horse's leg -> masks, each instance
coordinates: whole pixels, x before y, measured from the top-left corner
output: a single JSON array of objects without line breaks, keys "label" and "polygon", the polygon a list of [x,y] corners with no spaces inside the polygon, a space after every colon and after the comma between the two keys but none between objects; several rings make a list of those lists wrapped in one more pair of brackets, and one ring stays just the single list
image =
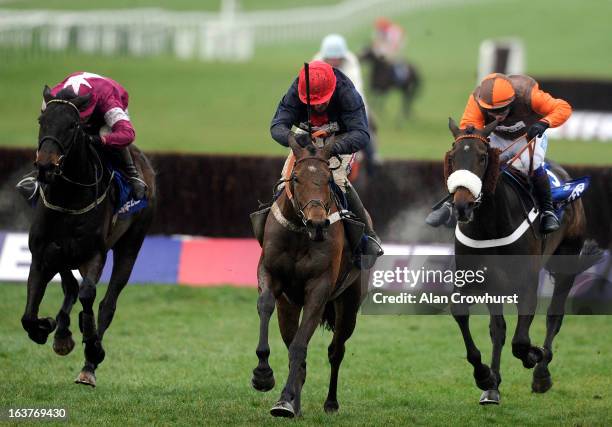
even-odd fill
[{"label": "horse's leg", "polygon": [[64,300],[60,309],[56,317],[57,325],[57,329],[54,336],[53,348],[56,354],[63,356],[69,354],[73,349],[75,345],[71,332],[69,328],[70,324],[70,313],[74,304],[77,300],[79,289],[79,284],[70,270],[60,271],[62,288],[64,293]]},{"label": "horse's leg", "polygon": [[145,237],[146,228],[139,227],[137,228],[130,228],[117,242],[113,248],[113,267],[107,291],[99,305],[98,314],[98,329],[96,346],[104,353],[102,342],[105,333],[112,321],[116,310],[116,306],[119,295],[127,283],[131,274],[139,252]]},{"label": "horse's leg", "polygon": [[29,273],[27,285],[27,298],[26,307],[23,315],[21,321],[23,327],[33,341],[39,344],[45,344],[49,334],[56,328],[56,321],[50,317],[39,319],[38,316],[39,307],[45,292],[48,282],[52,279],[56,272],[45,270],[41,267],[41,263],[37,259],[33,258]]},{"label": "horse's leg", "polygon": [[270,350],[268,336],[270,319],[274,311],[276,300],[271,288],[272,277],[263,265],[261,258],[258,267],[258,272],[259,294],[257,304],[257,308],[260,321],[259,341],[256,350],[256,354],[258,358],[258,365],[253,371],[253,375],[251,383],[256,390],[265,392],[271,390],[275,384],[273,373],[268,361]]},{"label": "horse's leg", "polygon": [[493,372],[487,365],[482,363],[481,358],[481,354],[474,342],[469,327],[469,309],[467,305],[459,304],[455,304],[451,306],[451,311],[455,320],[458,324],[462,334],[467,353],[466,357],[468,361],[474,368],[473,374],[476,384],[480,389],[486,391],[496,388],[496,378]]},{"label": "horse's leg", "polygon": [[514,336],[512,340],[512,352],[514,356],[522,361],[525,368],[530,369],[543,359],[544,354],[543,349],[532,345],[529,334],[529,330],[534,317],[537,304],[537,295],[538,273],[530,274],[525,281],[520,277],[516,280],[527,285],[518,296],[518,317],[517,324]]},{"label": "horse's leg", "polygon": [[292,417],[300,415],[301,411],[300,399],[303,378],[305,378],[304,368],[306,360],[308,344],[321,320],[327,299],[331,288],[329,277],[321,277],[316,279],[308,281],[305,286],[305,295],[302,319],[294,338],[289,347],[289,373],[287,381],[279,400],[271,410],[272,416]]},{"label": "horse's leg", "polygon": [[334,333],[331,344],[328,348],[328,357],[331,368],[330,380],[328,394],[324,406],[325,412],[330,413],[338,412],[339,406],[337,399],[337,388],[339,369],[345,353],[345,343],[351,336],[354,330],[360,301],[360,291],[361,281],[357,280],[348,288],[344,292],[339,298],[334,301],[335,317]]},{"label": "horse's leg", "polygon": [[95,370],[99,363],[101,363],[105,356],[104,351],[99,344],[96,327],[93,306],[96,295],[96,283],[99,281],[106,258],[106,254],[102,253],[98,253],[89,261],[79,269],[83,278],[79,290],[79,299],[83,309],[79,314],[79,326],[83,336],[83,342],[85,345],[85,363],[75,383],[88,385],[95,387],[96,383],[95,376]]},{"label": "horse's leg", "polygon": [[544,357],[536,366],[533,373],[532,390],[537,393],[543,393],[549,390],[552,386],[551,374],[547,368],[553,357],[552,343],[556,335],[560,330],[564,316],[564,309],[567,298],[575,279],[575,275],[571,274],[563,275],[555,273],[554,280],[555,285],[550,305],[548,309],[546,323],[546,337],[543,345],[544,349]]},{"label": "horse's leg", "polygon": [[506,333],[506,323],[503,314],[503,307],[495,305],[496,306],[489,306],[489,310],[491,314],[489,327],[492,344],[491,369],[496,379],[496,384],[494,389],[488,390],[484,393],[488,394],[481,399],[481,403],[494,403],[498,404],[500,401],[499,387],[501,383],[500,365],[502,349],[505,343]]},{"label": "horse's leg", "polygon": [[[301,310],[301,307],[292,303],[283,295],[277,299],[277,315],[281,336],[288,350],[293,340],[298,329]],[[303,369],[302,386],[305,382],[306,378],[306,361],[303,362]]]}]

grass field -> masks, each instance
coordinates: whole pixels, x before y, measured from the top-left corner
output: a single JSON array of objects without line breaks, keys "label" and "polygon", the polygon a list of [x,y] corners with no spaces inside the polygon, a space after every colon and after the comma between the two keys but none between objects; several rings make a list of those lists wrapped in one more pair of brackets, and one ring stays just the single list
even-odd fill
[{"label": "grass field", "polygon": [[[99,57],[75,53],[63,54],[27,54],[23,52],[1,51],[0,82],[4,101],[0,103],[0,145],[35,147],[37,115],[44,83],[53,84],[74,70],[87,70],[114,77],[128,88],[131,96],[130,110],[137,132],[137,143],[146,150],[156,150],[240,154],[282,155],[285,151],[269,137],[268,126],[277,104],[295,76],[301,63],[318,49],[318,42],[303,43],[258,48],[254,60],[243,64],[204,63],[166,58]],[[397,17],[410,36],[405,54],[420,68],[424,81],[423,91],[415,103],[413,116],[399,126],[396,119],[399,97],[391,96],[384,111],[377,111],[380,121],[380,151],[384,157],[441,159],[450,142],[447,120],[450,115],[459,120],[468,95],[475,85],[478,47],[482,39],[516,35],[524,40],[527,51],[527,73],[538,76],[572,76],[612,79],[612,56],[601,53],[612,51],[608,17],[612,15],[612,2],[567,2],[516,0],[500,0],[417,10]],[[561,162],[609,165],[612,157],[612,144],[593,141],[555,141],[549,144],[549,157]],[[356,50],[367,44],[371,29],[365,27],[348,36],[349,45]],[[186,0],[178,3],[177,8],[196,7],[197,2]],[[50,7],[63,7],[70,2],[43,2]],[[135,5],[166,5],[161,2],[143,0]],[[261,7],[274,6],[283,2],[268,0]],[[44,3],[29,0],[21,3],[32,6]],[[575,16],[582,16],[587,24],[579,24]],[[259,3],[246,1],[246,8]],[[289,5],[304,4],[296,1]]]},{"label": "grass field", "polygon": [[[250,388],[251,369],[256,365],[255,349],[258,330],[255,290],[226,288],[200,289],[165,286],[129,286],[120,299],[115,320],[105,339],[107,358],[98,370],[98,387],[93,389],[71,383],[83,364],[81,345],[64,358],[54,355],[50,345],[39,346],[29,341],[19,322],[25,300],[25,285],[1,284],[0,289],[0,407],[66,407],[71,425],[166,425],[173,423],[184,425],[281,425],[287,420],[274,420],[267,413],[277,399],[287,374],[287,354],[280,338],[275,319],[271,325],[271,362],[277,381],[275,389],[265,395]],[[555,344],[555,357],[551,367],[554,385],[546,395],[535,395],[530,392],[531,371],[525,371],[506,345],[502,358],[502,406],[482,407],[477,404],[479,392],[473,383],[460,334],[453,320],[446,316],[360,316],[355,334],[349,342],[341,373],[339,391],[340,412],[334,416],[325,415],[321,407],[326,396],[329,371],[326,348],[331,338],[329,331],[317,331],[311,343],[308,356],[308,379],[304,389],[302,425],[485,425],[608,425],[612,424],[611,339],[612,328],[608,317],[567,317]],[[476,338],[484,355],[489,355],[488,320],[478,315],[472,322]],[[60,304],[60,286],[50,284],[40,315],[54,315]],[[536,317],[531,337],[538,342],[543,340],[544,318]],[[72,315],[73,333],[76,328],[77,305]],[[508,329],[512,331],[516,319],[509,318]]]}]

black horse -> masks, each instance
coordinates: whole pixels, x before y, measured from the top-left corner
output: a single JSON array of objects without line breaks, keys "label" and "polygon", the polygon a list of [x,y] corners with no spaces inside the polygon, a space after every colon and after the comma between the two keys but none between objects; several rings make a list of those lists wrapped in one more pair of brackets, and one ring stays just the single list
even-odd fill
[{"label": "black horse", "polygon": [[[495,261],[486,273],[486,281],[481,285],[454,289],[462,295],[488,292],[494,295],[517,295],[518,321],[512,343],[512,354],[521,360],[525,368],[534,368],[532,390],[542,394],[551,388],[552,382],[548,366],[553,357],[552,343],[561,326],[564,315],[564,306],[576,275],[597,261],[597,257],[585,257],[590,242],[585,243],[586,220],[581,200],[577,199],[566,208],[560,229],[544,238],[537,233],[539,219],[535,205],[507,174],[500,175],[499,151],[489,146],[487,137],[498,124],[493,122],[482,130],[471,128],[459,129],[451,118],[449,125],[455,141],[445,160],[445,175],[459,224],[455,234],[455,258],[457,270],[479,270],[491,260]],[[495,303],[488,304],[490,315],[490,334],[493,345],[491,367],[481,362],[481,355],[472,338],[469,327],[469,309],[466,303],[452,304],[451,311],[461,330],[467,351],[467,359],[474,369],[473,375],[477,386],[483,390],[480,404],[499,403],[500,367],[500,358],[506,335],[506,325],[503,314],[503,306]],[[543,348],[533,345],[528,334],[537,306],[538,274],[543,266],[552,274],[556,286],[547,312],[546,333]],[[554,165],[555,174],[565,180],[570,180],[568,175],[560,166]],[[572,269],[558,263],[559,258],[577,260]],[[525,229],[524,235],[516,232]]]},{"label": "black horse", "polygon": [[[95,370],[105,357],[102,339],[113,318],[118,297],[127,282],[152,219],[156,203],[154,171],[145,156],[135,146],[131,148],[136,165],[142,172],[148,187],[148,206],[133,215],[123,218],[113,214],[119,193],[113,183],[113,172],[105,166],[102,150],[93,147],[80,119],[79,111],[87,105],[91,95],[76,97],[70,89],[65,89],[53,97],[46,86],[43,95],[47,106],[40,116],[39,141],[35,164],[38,170],[39,195],[29,235],[29,243],[32,259],[27,286],[27,303],[21,323],[31,339],[39,344],[45,344],[49,334],[55,330],[53,349],[58,355],[66,355],[72,351],[74,343],[70,329],[70,311],[78,296],[83,309],[79,316],[79,325],[85,346],[85,365],[75,382],[95,386]],[[39,307],[49,281],[59,272],[65,299],[55,319],[38,317]],[[113,271],[106,294],[99,306],[97,329],[93,309],[96,290],[109,249],[113,249]],[[72,269],[78,269],[83,278],[80,286],[72,273]]]},{"label": "black horse", "polygon": [[[378,98],[378,107],[381,107],[382,97],[392,90],[399,90],[402,96],[402,114],[404,119],[409,115],[412,103],[421,84],[421,78],[415,66],[406,61],[400,61],[395,64],[391,63],[375,54],[372,48],[368,47],[359,55],[359,59],[363,62],[368,62],[372,64],[370,72],[370,80],[369,84],[371,92],[375,95],[374,102]],[[396,72],[399,68],[400,73]]]}]

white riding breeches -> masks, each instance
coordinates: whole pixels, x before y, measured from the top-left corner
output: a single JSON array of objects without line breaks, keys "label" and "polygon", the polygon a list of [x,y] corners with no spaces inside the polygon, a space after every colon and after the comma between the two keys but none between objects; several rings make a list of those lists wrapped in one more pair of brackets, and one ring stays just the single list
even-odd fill
[{"label": "white riding breeches", "polygon": [[[535,148],[533,155],[533,163],[532,170],[534,170],[541,166],[544,162],[548,142],[546,132],[540,137],[536,137]],[[525,149],[517,159],[511,165],[523,173],[528,174],[530,166],[530,149]],[[527,143],[527,137],[523,136],[510,148],[499,157],[502,164],[508,161],[524,147]],[[513,141],[502,138],[493,133],[489,137],[491,147],[503,150],[505,149],[513,143]]]}]

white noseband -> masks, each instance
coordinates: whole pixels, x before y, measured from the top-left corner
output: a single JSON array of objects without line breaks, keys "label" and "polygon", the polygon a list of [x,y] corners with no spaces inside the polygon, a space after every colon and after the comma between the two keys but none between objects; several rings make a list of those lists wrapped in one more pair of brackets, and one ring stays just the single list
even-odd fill
[{"label": "white noseband", "polygon": [[482,188],[482,182],[480,178],[476,175],[470,171],[464,169],[453,172],[448,178],[447,181],[447,187],[450,194],[454,194],[454,193],[458,187],[462,187],[467,188],[470,192],[476,199],[480,196]]}]

